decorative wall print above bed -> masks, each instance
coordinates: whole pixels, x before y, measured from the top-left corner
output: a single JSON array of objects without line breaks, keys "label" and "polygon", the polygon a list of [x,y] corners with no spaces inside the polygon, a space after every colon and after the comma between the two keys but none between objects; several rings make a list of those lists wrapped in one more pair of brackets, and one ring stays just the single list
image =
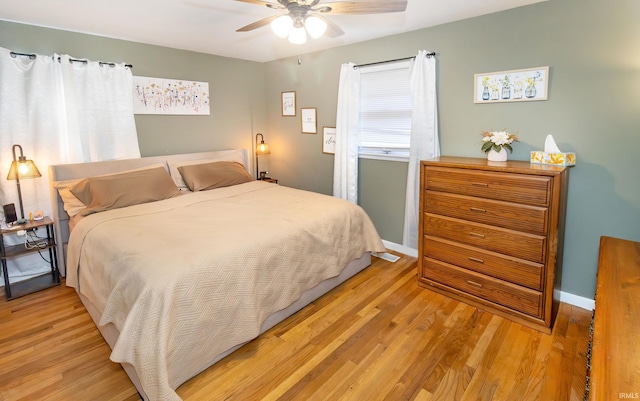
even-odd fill
[{"label": "decorative wall print above bed", "polygon": [[209,85],[208,82],[201,82],[172,79],[167,79],[138,76],[133,76],[133,84],[134,114],[156,114],[179,115],[210,115]]}]

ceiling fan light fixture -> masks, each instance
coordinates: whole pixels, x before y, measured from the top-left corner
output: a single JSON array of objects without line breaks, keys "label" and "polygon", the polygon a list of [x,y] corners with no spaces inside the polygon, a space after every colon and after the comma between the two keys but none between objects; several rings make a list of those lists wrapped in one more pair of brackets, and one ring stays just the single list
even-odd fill
[{"label": "ceiling fan light fixture", "polygon": [[327,23],[321,19],[314,16],[308,16],[305,20],[305,27],[307,31],[312,38],[316,39],[322,36],[326,31],[327,27]]},{"label": "ceiling fan light fixture", "polygon": [[306,32],[304,27],[300,27],[298,28],[294,27],[291,31],[288,38],[289,42],[293,44],[303,44],[307,42]]},{"label": "ceiling fan light fixture", "polygon": [[271,27],[274,32],[278,37],[285,38],[291,33],[293,26],[293,19],[288,15],[282,15],[271,22]]}]

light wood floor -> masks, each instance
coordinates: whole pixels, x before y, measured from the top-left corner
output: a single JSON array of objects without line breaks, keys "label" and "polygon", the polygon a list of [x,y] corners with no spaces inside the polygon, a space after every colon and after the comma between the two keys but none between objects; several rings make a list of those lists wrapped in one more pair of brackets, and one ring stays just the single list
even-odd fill
[{"label": "light wood floor", "polygon": [[[185,400],[541,400],[582,400],[585,384],[587,346],[591,312],[563,303],[552,335],[546,335],[416,286],[415,259],[404,257],[394,264],[375,258],[371,267],[180,387],[177,393]],[[109,361],[110,351],[72,289],[63,285],[8,302],[0,296],[0,400],[139,400],[138,395],[120,366]]]}]

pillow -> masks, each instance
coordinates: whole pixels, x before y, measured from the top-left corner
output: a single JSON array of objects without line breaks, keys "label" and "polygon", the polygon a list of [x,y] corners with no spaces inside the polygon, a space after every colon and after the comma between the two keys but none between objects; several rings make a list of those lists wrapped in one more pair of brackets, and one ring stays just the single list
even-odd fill
[{"label": "pillow", "polygon": [[232,156],[228,155],[206,159],[193,160],[185,161],[174,161],[168,160],[167,163],[169,168],[169,172],[175,183],[177,187],[181,190],[189,191],[189,189],[184,181],[182,176],[179,171],[178,168],[182,166],[186,166],[198,164],[203,164],[221,161],[226,161],[242,163],[242,157],[240,153],[236,153]]},{"label": "pillow", "polygon": [[254,180],[245,169],[241,163],[224,161],[210,163],[180,166],[178,170],[182,176],[186,184],[191,191],[199,191],[235,185],[248,182]]},{"label": "pillow", "polygon": [[79,213],[83,210],[86,209],[86,205],[81,201],[70,191],[70,188],[82,179],[76,179],[74,180],[58,181],[54,182],[53,186],[57,189],[63,204],[63,208],[69,217],[73,217]]},{"label": "pillow", "polygon": [[70,191],[88,207],[80,213],[83,215],[144,203],[170,198],[181,193],[163,166],[151,169],[135,170],[121,173],[85,178],[71,187]]},{"label": "pillow", "polygon": [[[63,204],[63,208],[69,217],[73,217],[86,209],[86,205],[71,192],[70,188],[83,179],[78,177],[78,179],[59,181],[54,182],[53,187],[57,189]],[[156,163],[148,166],[126,171],[125,172],[132,171],[136,171],[150,169],[160,167],[164,167],[164,163]],[[103,176],[107,176],[124,172],[100,175]]]}]

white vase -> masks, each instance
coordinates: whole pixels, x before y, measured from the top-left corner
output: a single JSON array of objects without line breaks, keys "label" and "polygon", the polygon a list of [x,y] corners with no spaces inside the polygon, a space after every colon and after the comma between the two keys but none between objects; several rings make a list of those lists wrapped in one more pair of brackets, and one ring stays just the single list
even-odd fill
[{"label": "white vase", "polygon": [[500,151],[498,152],[492,149],[487,153],[487,159],[490,161],[499,161],[497,162],[507,161],[508,157],[507,153],[506,148],[502,147]]}]

